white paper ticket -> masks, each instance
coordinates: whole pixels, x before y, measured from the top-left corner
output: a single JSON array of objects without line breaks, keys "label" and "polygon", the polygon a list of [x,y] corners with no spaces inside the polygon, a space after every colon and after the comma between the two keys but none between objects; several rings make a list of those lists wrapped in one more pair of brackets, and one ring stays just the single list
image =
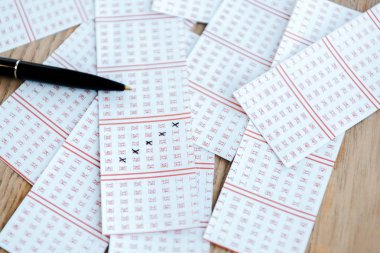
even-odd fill
[{"label": "white paper ticket", "polygon": [[[75,89],[29,81],[25,81],[0,107],[0,159],[4,162],[31,184],[35,182],[53,156],[72,130],[96,95],[95,91]],[[95,57],[94,22],[89,22],[81,25],[45,62],[47,64],[77,70],[94,73],[96,61]]]},{"label": "white paper ticket", "polygon": [[285,31],[273,61],[273,66],[289,58],[312,44],[340,26],[350,21],[355,17],[359,16],[360,12],[348,8],[326,0],[317,0],[313,1],[303,0],[299,0],[296,5],[293,11],[292,16]]},{"label": "white paper ticket", "polygon": [[205,234],[205,239],[220,246],[239,252],[304,252],[318,212],[342,139],[336,139],[336,143],[331,143],[289,168],[285,168],[265,140],[251,122],[246,130],[241,144],[215,207]]},{"label": "white paper ticket", "polygon": [[159,12],[165,13],[169,15],[177,16],[195,21],[202,22],[206,23],[209,22],[222,0],[153,0],[152,9]]},{"label": "white paper ticket", "polygon": [[121,2],[116,1],[97,1],[96,26],[97,38],[98,74],[131,85],[134,90],[123,92],[99,92],[100,112],[99,120],[100,132],[102,211],[103,223],[103,233],[108,234],[117,234],[174,230],[194,227],[197,219],[196,211],[193,207],[196,198],[197,182],[197,171],[194,165],[194,152],[190,145],[191,115],[185,103],[186,58],[185,29],[182,19],[150,11],[150,1],[146,0]]},{"label": "white paper ticket", "polygon": [[233,92],[243,85],[252,80],[270,68],[274,56],[278,45],[289,19],[295,0],[278,1],[272,0],[265,1],[249,0],[225,0],[221,5],[201,36],[198,42],[189,57],[189,86],[192,92],[192,109],[194,116],[192,127],[194,141],[200,146],[228,160],[232,160],[238,147],[248,121],[248,117],[233,96]]},{"label": "white paper ticket", "polygon": [[7,0],[0,1],[0,11],[2,14],[0,18],[0,52],[2,52],[39,39],[92,19],[94,15],[94,7],[93,0]]},{"label": "white paper ticket", "polygon": [[283,163],[289,167],[343,132],[375,112],[380,107],[380,60],[379,56],[380,40],[380,5],[378,5],[334,31],[311,46],[285,61],[236,92],[235,95],[245,110]]},{"label": "white paper ticket", "polygon": [[[218,201],[205,237],[213,243],[241,252],[304,252],[321,202],[343,137],[342,135],[290,168],[285,168],[251,122],[249,124],[239,150]],[[357,13],[351,10],[324,0],[317,1],[299,0],[296,5],[285,34],[290,31],[300,37],[318,39]],[[275,58],[281,61],[291,52],[295,53],[307,45],[300,46],[284,36],[279,50]],[[257,206],[248,213],[245,209],[252,204]],[[252,227],[247,231],[239,231],[240,227]],[[241,208],[243,202],[248,200],[247,207]],[[317,31],[318,35],[309,35],[312,30]],[[308,19],[303,15],[309,12]],[[319,28],[324,27],[325,34]],[[249,221],[253,226],[246,225]],[[249,215],[257,212],[256,216]],[[331,11],[326,10],[327,5]],[[297,33],[293,32],[297,27]],[[230,222],[232,216],[234,221]],[[285,223],[283,227],[278,226]],[[235,211],[237,206],[239,211]]]},{"label": "white paper ticket", "polygon": [[197,228],[161,232],[120,235],[111,235],[109,253],[121,253],[125,252],[132,253],[168,252],[185,253],[209,253],[210,247],[209,242],[203,239],[203,236],[205,229],[210,217],[212,200],[213,179],[214,161],[214,156],[210,153],[199,147],[195,147],[195,163],[198,170],[201,175],[199,176],[197,200],[197,208],[199,211],[199,223]]},{"label": "white paper ticket", "polygon": [[150,252],[163,253],[171,252],[180,253],[209,253],[211,244],[203,239],[204,228],[193,228],[191,229],[187,229],[175,231],[170,231],[155,233],[149,233],[126,235],[119,235],[111,236],[109,252],[112,253],[122,253],[126,252],[131,253],[152,253]]},{"label": "white paper ticket", "polygon": [[83,117],[49,164],[2,231],[0,235],[0,246],[10,252],[104,252],[108,244],[108,238],[101,233],[100,203],[99,152],[98,124],[97,120],[98,114],[98,103],[95,99]]}]

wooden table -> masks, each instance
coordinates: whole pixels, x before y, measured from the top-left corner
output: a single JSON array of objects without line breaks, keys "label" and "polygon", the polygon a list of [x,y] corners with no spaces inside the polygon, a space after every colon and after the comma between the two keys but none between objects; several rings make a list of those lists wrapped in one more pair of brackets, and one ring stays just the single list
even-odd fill
[{"label": "wooden table", "polygon": [[[380,113],[378,112],[351,129],[347,132],[333,173],[306,252],[380,252]],[[31,186],[6,165],[0,161],[0,230],[4,226],[30,189]],[[37,62],[41,62],[49,56],[76,28],[72,28],[57,34],[19,48],[0,54],[2,56],[22,59]],[[216,157],[216,172],[214,184],[214,204],[220,191],[230,166],[229,162],[218,157]],[[0,78],[0,104],[20,85],[20,82],[5,78]],[[380,0],[341,0],[336,2],[357,10],[364,11],[379,2]],[[212,247],[212,253],[221,253],[227,251],[217,247]],[[196,28],[201,31],[201,26]]]}]

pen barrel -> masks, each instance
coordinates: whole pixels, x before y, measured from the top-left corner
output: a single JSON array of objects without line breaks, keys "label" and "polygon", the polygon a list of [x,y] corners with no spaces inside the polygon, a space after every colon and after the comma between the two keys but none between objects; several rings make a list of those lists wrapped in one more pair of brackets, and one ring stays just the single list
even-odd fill
[{"label": "pen barrel", "polygon": [[11,77],[15,77],[14,72],[15,71],[15,67],[17,60],[13,59],[4,58],[0,57],[0,75],[5,76]]},{"label": "pen barrel", "polygon": [[119,83],[103,78],[94,75],[72,70],[38,64],[27,62],[20,62],[18,66],[17,73],[18,78],[37,81],[60,85],[69,87],[74,88],[91,89],[102,90],[124,90],[124,86]]}]

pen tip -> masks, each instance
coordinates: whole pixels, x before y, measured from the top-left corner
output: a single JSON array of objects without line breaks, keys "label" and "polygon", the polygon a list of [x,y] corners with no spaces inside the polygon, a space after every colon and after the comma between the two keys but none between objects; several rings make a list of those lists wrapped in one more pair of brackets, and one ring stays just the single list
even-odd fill
[{"label": "pen tip", "polygon": [[125,86],[124,90],[132,90],[132,88],[126,85]]}]

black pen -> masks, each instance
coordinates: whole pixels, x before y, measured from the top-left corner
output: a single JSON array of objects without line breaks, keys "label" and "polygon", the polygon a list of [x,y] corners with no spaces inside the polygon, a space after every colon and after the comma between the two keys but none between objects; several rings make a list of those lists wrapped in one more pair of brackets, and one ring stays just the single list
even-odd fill
[{"label": "black pen", "polygon": [[40,64],[12,59],[0,57],[0,75],[16,78],[17,79],[30,80],[60,85],[74,88],[78,88],[96,90],[115,90],[119,91],[126,90],[130,90],[131,88],[121,83],[94,75],[77,71]]}]

